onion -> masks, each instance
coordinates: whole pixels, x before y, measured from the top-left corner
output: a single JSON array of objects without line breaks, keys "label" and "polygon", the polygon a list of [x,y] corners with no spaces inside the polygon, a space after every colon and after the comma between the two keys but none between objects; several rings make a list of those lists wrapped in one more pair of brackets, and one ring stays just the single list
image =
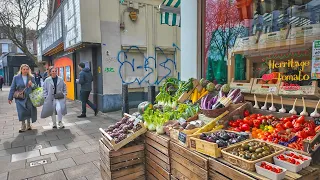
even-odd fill
[{"label": "onion", "polygon": [[308,116],[309,115],[307,111],[306,112],[306,107],[304,99],[304,97],[302,97],[303,104],[304,108],[302,112],[299,114],[302,116]]},{"label": "onion", "polygon": [[268,94],[266,95],[266,99],[264,104],[265,105],[260,108],[263,110],[267,110],[268,108],[267,109],[267,104]]},{"label": "onion", "polygon": [[320,117],[320,115],[317,111],[318,106],[320,102],[320,100],[319,100],[314,111],[315,112],[313,112],[309,115],[314,118]]},{"label": "onion", "polygon": [[273,94],[271,94],[271,99],[272,105],[269,109],[270,111],[275,112],[276,110],[276,109],[273,102]]},{"label": "onion", "polygon": [[289,112],[291,114],[296,115],[297,113],[295,109],[295,105],[297,100],[297,98],[296,98],[292,108]]},{"label": "onion", "polygon": [[158,125],[156,128],[156,133],[162,135],[160,134],[164,134],[164,132],[165,134],[164,129],[162,125]]},{"label": "onion", "polygon": [[286,112],[286,108],[285,110],[283,106],[282,96],[280,96],[281,100],[281,102],[282,108],[280,109],[279,110],[280,113],[285,113]]},{"label": "onion", "polygon": [[254,93],[254,97],[255,105],[254,104],[253,108],[258,109],[260,108],[257,101],[256,96]]}]

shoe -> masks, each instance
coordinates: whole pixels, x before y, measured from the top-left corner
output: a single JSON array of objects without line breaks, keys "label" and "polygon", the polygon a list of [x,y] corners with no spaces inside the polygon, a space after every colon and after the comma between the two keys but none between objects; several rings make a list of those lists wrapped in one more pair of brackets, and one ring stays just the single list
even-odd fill
[{"label": "shoe", "polygon": [[26,129],[28,130],[32,130],[32,128],[30,124],[28,122]]},{"label": "shoe", "polygon": [[21,128],[19,131],[19,133],[21,133],[26,131],[26,124],[24,123],[22,123]]},{"label": "shoe", "polygon": [[65,127],[62,121],[59,121],[58,125],[60,129],[64,128]]},{"label": "shoe", "polygon": [[79,115],[81,116],[76,116],[79,118],[86,118],[86,115],[84,114]]},{"label": "shoe", "polygon": [[94,115],[97,116],[98,112],[97,108],[94,112]]},{"label": "shoe", "polygon": [[52,128],[55,129],[57,129],[57,124],[55,123],[54,122]]}]

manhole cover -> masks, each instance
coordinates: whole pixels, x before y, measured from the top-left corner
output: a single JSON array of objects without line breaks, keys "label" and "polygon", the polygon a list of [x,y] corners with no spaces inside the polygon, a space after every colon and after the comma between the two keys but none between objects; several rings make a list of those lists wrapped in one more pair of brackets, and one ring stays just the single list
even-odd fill
[{"label": "manhole cover", "polygon": [[30,167],[38,166],[41,165],[46,164],[49,162],[46,160],[39,160],[41,161],[32,162],[30,163]]}]

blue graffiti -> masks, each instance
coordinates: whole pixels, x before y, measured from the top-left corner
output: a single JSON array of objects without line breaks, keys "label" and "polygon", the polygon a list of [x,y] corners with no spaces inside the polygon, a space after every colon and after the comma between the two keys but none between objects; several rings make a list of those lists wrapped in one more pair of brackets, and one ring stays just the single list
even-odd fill
[{"label": "blue graffiti", "polygon": [[[125,50],[123,50],[118,53],[117,60],[119,63],[119,68],[118,72],[123,84],[127,84],[129,85],[134,83],[138,83],[141,87],[142,83],[145,83],[148,85],[159,85],[162,81],[171,76],[172,76],[174,71],[177,71],[177,66],[175,56],[177,51],[180,51],[180,49],[177,45],[173,43],[174,50],[174,54],[173,59],[169,58],[160,47],[155,47],[154,52],[155,50],[155,55],[158,50],[165,58],[165,61],[160,63],[159,64],[160,67],[164,68],[167,72],[162,78],[156,77],[155,81],[154,82],[150,82],[149,78],[155,71],[156,73],[157,65],[157,57],[148,56],[150,57],[148,57],[144,56],[144,52],[143,52],[136,46],[132,46]],[[122,72],[123,68],[127,65],[134,73],[134,71],[141,70],[148,72],[149,73],[145,74],[142,78],[135,78],[135,79],[128,82],[126,80],[123,76]],[[136,66],[135,63],[135,59],[130,60],[128,59],[128,55],[127,53],[131,51],[129,50],[134,50],[143,55],[144,59],[144,62],[142,66]],[[174,69],[169,69],[169,64],[173,65]],[[180,74],[178,71],[178,78],[180,78]],[[123,61],[121,58],[123,54]]]}]

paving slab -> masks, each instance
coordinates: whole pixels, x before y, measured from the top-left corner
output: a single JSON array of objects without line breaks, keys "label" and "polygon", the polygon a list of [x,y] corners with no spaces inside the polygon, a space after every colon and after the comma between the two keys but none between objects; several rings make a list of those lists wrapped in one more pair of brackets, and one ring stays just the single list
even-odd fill
[{"label": "paving slab", "polygon": [[72,158],[66,158],[68,159],[58,160],[57,161],[50,163],[52,164],[45,164],[44,167],[46,173],[52,172],[68,168],[75,166],[76,166],[76,164]]},{"label": "paving slab", "polygon": [[27,179],[30,180],[67,180],[62,170],[58,171],[42,175]]},{"label": "paving slab", "polygon": [[45,155],[41,156],[28,159],[27,158],[27,163],[40,160],[50,158],[51,159],[51,163],[52,162],[57,160],[57,156],[56,158],[55,154],[47,154],[49,155]]},{"label": "paving slab", "polygon": [[3,156],[15,154],[25,152],[25,147],[16,147],[18,148],[14,148],[2,150],[0,152],[0,156]]},{"label": "paving slab", "polygon": [[56,153],[55,154],[55,155],[59,160],[68,158],[78,156],[84,154],[83,151],[80,150],[80,148],[74,148],[76,149],[72,149]]},{"label": "paving slab", "polygon": [[92,162],[76,166],[69,168],[63,170],[65,174],[68,179],[75,179],[81,177],[83,177],[89,174],[98,173],[100,173],[99,169],[92,163],[90,163]]},{"label": "paving slab", "polygon": [[98,151],[99,149],[99,145],[97,144],[94,145],[86,146],[80,148],[84,153],[88,153]]},{"label": "paving slab", "polygon": [[11,156],[13,155],[9,155],[5,156],[0,156],[0,164],[3,163],[7,163],[11,162]]},{"label": "paving slab", "polygon": [[50,140],[50,145],[53,146],[62,145],[67,144],[73,142],[72,138],[65,138],[67,139],[62,139],[51,141]]},{"label": "paving slab", "polygon": [[92,174],[85,177],[89,180],[103,180],[101,176],[101,173],[97,173],[93,174]]},{"label": "paving slab", "polygon": [[100,160],[95,160],[97,161],[93,161],[94,165],[99,169],[100,169]]},{"label": "paving slab", "polygon": [[49,141],[58,140],[58,137],[55,135],[45,136],[47,135],[40,135],[42,136],[38,136],[36,139],[36,140],[38,143],[46,141]]},{"label": "paving slab", "polygon": [[44,174],[44,170],[43,166],[35,166],[37,167],[33,167],[26,169],[22,169],[16,170],[9,172],[9,176],[8,180],[19,180],[28,178],[38,176]]},{"label": "paving slab", "polygon": [[5,173],[1,173],[0,176],[0,180],[7,180],[8,174],[8,172],[3,172]]},{"label": "paving slab", "polygon": [[101,159],[100,158],[100,154],[97,152],[91,152],[93,153],[89,153],[73,157],[73,158],[77,165],[83,164],[97,160]]},{"label": "paving slab", "polygon": [[1,173],[14,170],[20,169],[24,169],[25,167],[25,165],[26,161],[24,160],[22,161],[14,162],[4,163],[0,163],[0,173]]},{"label": "paving slab", "polygon": [[11,143],[7,142],[2,143],[4,144],[0,144],[0,150],[9,149],[11,148]]},{"label": "paving slab", "polygon": [[12,155],[11,162],[14,162],[27,159],[36,157],[40,156],[40,154],[39,150],[34,150],[36,151],[30,151],[21,153],[15,154]]},{"label": "paving slab", "polygon": [[84,141],[79,141],[77,142],[73,142],[65,145],[67,149],[72,149],[76,148],[90,145],[88,142]]},{"label": "paving slab", "polygon": [[41,149],[40,151],[41,155],[52,154],[50,153],[55,153],[67,150],[65,146],[63,145],[58,145],[60,146],[55,146],[47,148]]}]

